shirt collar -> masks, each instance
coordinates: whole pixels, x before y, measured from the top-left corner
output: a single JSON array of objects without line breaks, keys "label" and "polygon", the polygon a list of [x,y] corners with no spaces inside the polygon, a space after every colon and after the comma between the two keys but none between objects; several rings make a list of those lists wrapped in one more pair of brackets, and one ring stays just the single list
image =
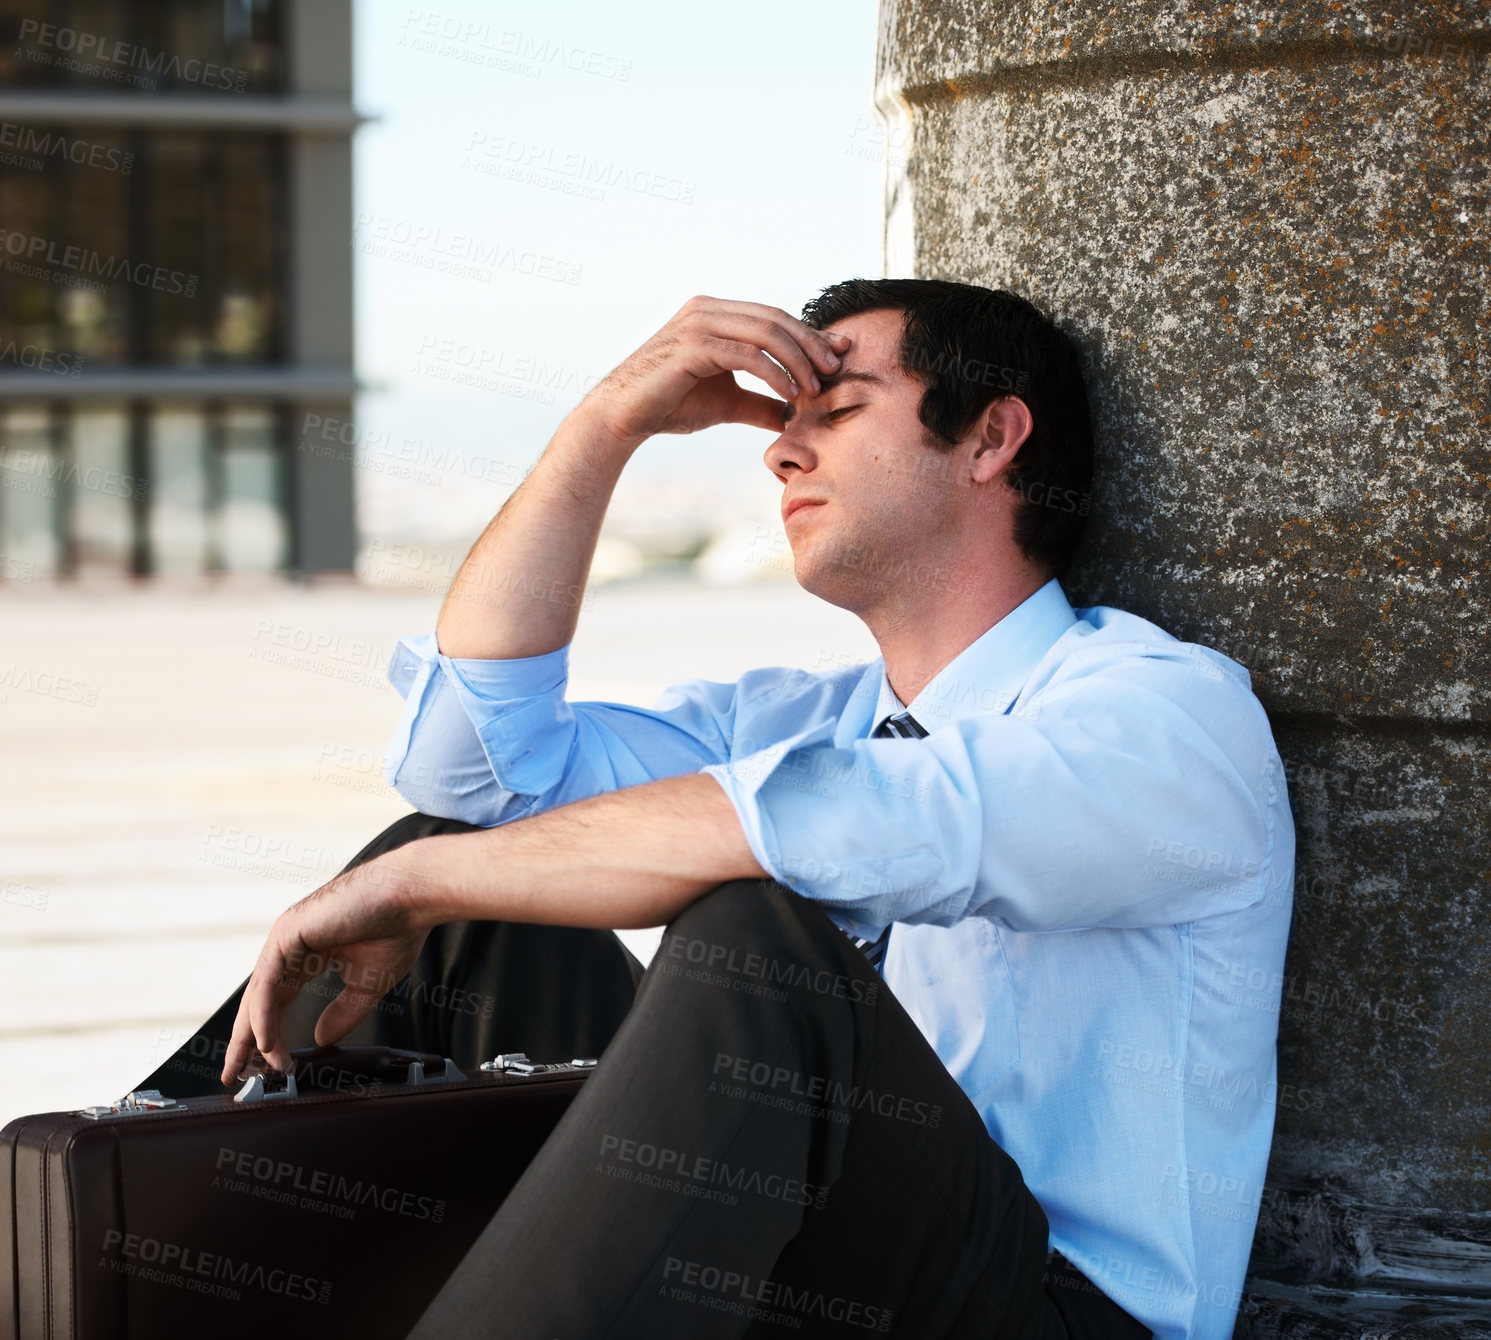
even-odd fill
[{"label": "shirt collar", "polygon": [[887,717],[908,710],[928,733],[947,723],[982,713],[1003,714],[1010,709],[1029,675],[1050,648],[1077,620],[1058,581],[1053,578],[979,637],[943,668],[907,706],[900,703],[885,674],[882,658],[870,668],[879,674],[879,695],[868,733],[872,734]]}]

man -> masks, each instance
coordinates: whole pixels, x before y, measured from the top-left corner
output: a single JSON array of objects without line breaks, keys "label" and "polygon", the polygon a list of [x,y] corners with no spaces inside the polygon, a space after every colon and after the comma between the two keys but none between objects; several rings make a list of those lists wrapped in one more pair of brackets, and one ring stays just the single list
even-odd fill
[{"label": "man", "polygon": [[[774,307],[696,297],[584,399],[476,545],[447,595],[434,636],[404,641],[389,673],[406,697],[389,776],[421,810],[468,826],[402,844],[357,865],[280,916],[243,996],[222,1076],[228,1082],[258,1049],[276,1065],[289,1061],[281,1020],[322,954],[336,957],[347,985],[315,1024],[316,1042],[344,1039],[413,966],[436,927],[487,922],[597,928],[668,926],[661,947],[576,1104],[424,1318],[415,1335],[752,1335],[796,1321],[811,1334],[1227,1337],[1237,1305],[1272,1131],[1275,1025],[1292,885],[1293,835],[1283,775],[1264,714],[1236,663],[1115,609],[1072,610],[1058,582],[1080,535],[1091,481],[1087,400],[1074,348],[1048,318],[1016,295],[938,281],[853,281],[830,287],[796,319]],[[565,701],[568,646],[606,504],[627,458],[654,432],[692,432],[725,421],[765,428],[798,582],[864,620],[881,660],[827,673],[755,670],[733,685],[694,681],[671,688],[653,709]],[[752,372],[782,398],[741,389],[734,373]]]}]

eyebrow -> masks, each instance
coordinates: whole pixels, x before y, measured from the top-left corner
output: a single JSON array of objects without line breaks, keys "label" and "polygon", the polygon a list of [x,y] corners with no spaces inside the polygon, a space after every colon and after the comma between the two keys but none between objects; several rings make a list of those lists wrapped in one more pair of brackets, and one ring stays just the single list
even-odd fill
[{"label": "eyebrow", "polygon": [[[861,382],[879,385],[885,384],[885,379],[875,374],[865,371],[841,370],[840,372],[824,377],[820,377],[821,394],[826,394],[840,384],[848,382]],[[794,416],[796,409],[794,402],[785,402],[783,412],[784,427]]]}]

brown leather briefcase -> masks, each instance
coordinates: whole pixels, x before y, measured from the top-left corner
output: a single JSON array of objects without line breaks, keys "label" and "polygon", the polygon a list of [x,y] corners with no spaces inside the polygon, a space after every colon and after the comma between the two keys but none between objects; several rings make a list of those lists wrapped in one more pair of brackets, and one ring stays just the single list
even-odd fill
[{"label": "brown leather briefcase", "polygon": [[106,1107],[22,1117],[0,1130],[0,1340],[154,1340],[172,1328],[198,1326],[220,1337],[323,1336],[328,1328],[366,1340],[406,1336],[564,1114],[595,1062],[590,1058],[541,1066],[510,1053],[464,1075],[445,1058],[385,1048],[322,1048],[297,1050],[291,1079],[259,1074],[234,1095],[170,1099],[142,1090]]}]

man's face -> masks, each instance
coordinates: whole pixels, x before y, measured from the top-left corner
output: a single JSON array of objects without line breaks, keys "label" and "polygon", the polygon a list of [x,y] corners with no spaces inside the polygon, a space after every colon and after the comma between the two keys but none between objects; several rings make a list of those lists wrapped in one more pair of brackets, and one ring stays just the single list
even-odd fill
[{"label": "man's face", "polygon": [[901,369],[899,357],[903,312],[880,310],[855,315],[827,328],[851,338],[838,373],[821,379],[824,390],[816,397],[805,391],[787,407],[785,429],[764,453],[765,463],[783,484],[782,510],[797,580],[808,592],[862,615],[894,589],[934,580],[944,551],[953,546],[958,514],[952,496],[963,453],[935,450],[917,412],[924,388]]}]

